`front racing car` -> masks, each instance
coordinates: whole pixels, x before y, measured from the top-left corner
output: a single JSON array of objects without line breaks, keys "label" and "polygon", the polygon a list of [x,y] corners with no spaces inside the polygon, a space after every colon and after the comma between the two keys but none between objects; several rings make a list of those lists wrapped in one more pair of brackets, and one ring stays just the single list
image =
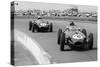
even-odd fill
[{"label": "front racing car", "polygon": [[91,32],[87,38],[87,33],[85,29],[82,29],[82,30],[78,28],[73,28],[75,29],[69,28],[65,29],[65,30],[63,33],[61,29],[59,29],[58,34],[58,38],[57,43],[60,44],[60,50],[63,51],[65,46],[65,45],[70,47],[72,49],[82,50],[85,49],[92,49],[93,47],[93,35]]}]

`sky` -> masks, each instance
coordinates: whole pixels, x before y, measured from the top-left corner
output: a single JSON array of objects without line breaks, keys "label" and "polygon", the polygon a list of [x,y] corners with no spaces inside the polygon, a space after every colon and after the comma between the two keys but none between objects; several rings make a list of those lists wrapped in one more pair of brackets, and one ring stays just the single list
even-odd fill
[{"label": "sky", "polygon": [[97,7],[95,6],[79,5],[75,5],[67,4],[61,4],[49,3],[45,3],[35,2],[21,1],[16,1],[14,2],[19,4],[15,5],[15,10],[20,10],[20,9],[24,10],[28,9],[32,9],[36,8],[34,9],[47,10],[55,9],[58,10],[64,10],[69,8],[76,7],[78,8],[80,12],[96,12],[97,11]]}]

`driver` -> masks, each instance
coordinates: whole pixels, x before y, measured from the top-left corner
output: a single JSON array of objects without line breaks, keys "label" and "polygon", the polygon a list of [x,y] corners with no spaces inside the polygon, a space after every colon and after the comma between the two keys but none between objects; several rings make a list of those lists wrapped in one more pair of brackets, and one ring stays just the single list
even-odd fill
[{"label": "driver", "polygon": [[69,29],[73,30],[77,27],[76,26],[74,22],[73,21],[69,24],[70,25],[66,27],[66,30],[69,31],[71,30]]},{"label": "driver", "polygon": [[70,26],[76,26],[74,22],[72,21],[70,24]]},{"label": "driver", "polygon": [[42,23],[42,19],[41,21],[42,18],[39,16],[36,21],[37,25],[38,24]]},{"label": "driver", "polygon": [[39,16],[37,19],[40,20],[38,19],[43,19]]}]

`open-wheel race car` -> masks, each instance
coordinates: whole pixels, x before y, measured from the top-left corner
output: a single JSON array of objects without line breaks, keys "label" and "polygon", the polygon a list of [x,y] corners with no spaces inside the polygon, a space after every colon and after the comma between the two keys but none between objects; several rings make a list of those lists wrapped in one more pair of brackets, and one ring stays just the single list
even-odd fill
[{"label": "open-wheel race car", "polygon": [[65,46],[70,48],[72,51],[72,49],[79,50],[88,50],[93,48],[93,33],[90,33],[87,37],[87,34],[86,29],[82,29],[76,26],[70,26],[66,27],[66,28],[62,33],[62,29],[60,29],[59,28],[58,33],[57,37],[58,36],[57,42],[60,46],[60,50],[63,51],[65,50]]},{"label": "open-wheel race car", "polygon": [[39,18],[32,21],[29,21],[29,30],[33,32],[46,32],[44,31],[48,32],[52,32],[53,30],[53,24],[48,22],[48,21],[41,19],[43,18]]}]

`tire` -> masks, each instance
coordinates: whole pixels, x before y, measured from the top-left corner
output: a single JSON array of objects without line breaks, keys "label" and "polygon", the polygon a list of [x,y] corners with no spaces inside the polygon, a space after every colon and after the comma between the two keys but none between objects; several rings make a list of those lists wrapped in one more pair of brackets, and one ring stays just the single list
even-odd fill
[{"label": "tire", "polygon": [[29,31],[33,30],[32,29],[32,21],[29,21]]},{"label": "tire", "polygon": [[50,32],[53,32],[53,24],[51,22],[50,27]]},{"label": "tire", "polygon": [[86,29],[82,29],[82,32],[86,37],[87,35]]},{"label": "tire", "polygon": [[88,46],[89,47],[87,43],[86,39],[85,37],[84,41],[83,45],[84,43],[84,48],[82,49],[88,50]]},{"label": "tire", "polygon": [[93,41],[94,37],[93,39],[93,33],[90,33],[88,37],[89,40],[88,41],[89,49],[93,49]]},{"label": "tire", "polygon": [[39,29],[37,25],[35,24],[34,23],[32,30],[32,32],[39,32]]},{"label": "tire", "polygon": [[32,32],[36,31],[35,30],[34,24],[32,27]]},{"label": "tire", "polygon": [[59,29],[58,32],[57,38],[58,36],[57,40],[57,43],[60,44],[60,40],[62,31],[63,30]]},{"label": "tire", "polygon": [[60,50],[63,51],[64,51],[65,39],[65,34],[63,32],[61,35],[60,46]]}]

